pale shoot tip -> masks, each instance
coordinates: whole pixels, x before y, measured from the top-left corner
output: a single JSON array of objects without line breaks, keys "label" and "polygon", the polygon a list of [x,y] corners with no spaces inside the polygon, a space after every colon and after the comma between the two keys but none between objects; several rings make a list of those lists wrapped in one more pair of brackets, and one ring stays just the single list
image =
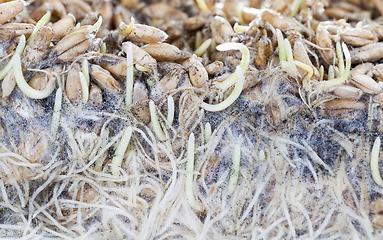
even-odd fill
[{"label": "pale shoot tip", "polygon": [[115,151],[111,164],[111,170],[112,174],[116,176],[120,174],[119,168],[121,167],[122,161],[129,144],[131,138],[132,132],[133,131],[131,126],[128,126],[124,131],[124,132],[118,145]]},{"label": "pale shoot tip", "polygon": [[149,106],[151,121],[152,126],[154,131],[156,135],[161,141],[165,141],[166,140],[166,136],[162,129],[162,128],[158,119],[157,112],[153,100],[150,100],[149,102]]}]

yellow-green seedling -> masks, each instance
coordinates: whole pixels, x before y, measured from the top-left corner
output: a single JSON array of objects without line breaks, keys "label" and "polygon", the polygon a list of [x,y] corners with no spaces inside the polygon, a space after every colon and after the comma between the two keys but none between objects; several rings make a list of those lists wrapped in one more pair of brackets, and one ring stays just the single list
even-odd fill
[{"label": "yellow-green seedling", "polygon": [[240,95],[242,91],[244,83],[244,78],[242,70],[240,66],[237,66],[235,73],[235,77],[237,81],[235,85],[235,87],[231,94],[223,101],[220,103],[213,105],[215,104],[210,104],[203,102],[201,103],[201,107],[206,110],[212,112],[222,111],[228,107],[233,104]]},{"label": "yellow-green seedling", "polygon": [[124,132],[118,145],[115,151],[111,164],[111,171],[113,175],[119,175],[120,173],[119,168],[121,167],[122,161],[129,144],[131,138],[132,132],[133,131],[131,126],[128,126],[124,131]]},{"label": "yellow-green seedling", "polygon": [[133,53],[131,45],[128,45],[126,55],[127,53],[127,66],[126,85],[126,90],[125,103],[127,107],[133,104],[133,91],[134,81],[133,62]]},{"label": "yellow-green seedling", "polygon": [[202,12],[210,12],[210,11],[205,1],[203,0],[196,0],[197,3]]},{"label": "yellow-green seedling", "polygon": [[279,57],[280,62],[287,61],[286,51],[285,46],[284,39],[282,33],[279,29],[276,29],[277,41],[278,43]]},{"label": "yellow-green seedling", "polygon": [[168,97],[168,110],[167,121],[169,125],[172,125],[174,118],[174,100],[172,96],[170,94]]},{"label": "yellow-green seedling", "polygon": [[199,209],[198,205],[199,206],[194,196],[193,189],[193,181],[194,161],[194,150],[195,138],[193,133],[192,132],[189,136],[187,150],[187,160],[186,171],[185,188],[185,192],[188,203],[195,209]]},{"label": "yellow-green seedling", "polygon": [[378,186],[383,187],[383,180],[380,173],[379,168],[379,156],[381,141],[380,142],[380,137],[377,137],[375,140],[371,153],[370,164],[371,171],[372,177],[375,182]]},{"label": "yellow-green seedling", "polygon": [[[241,51],[242,55],[242,57],[241,61],[239,65],[243,74],[246,71],[250,61],[250,54],[248,48],[244,45],[240,43],[225,43],[220,45],[219,45],[215,48],[219,51],[237,50]],[[234,73],[227,78],[227,79],[222,82],[218,82],[214,84],[216,88],[220,89],[223,93],[224,92],[237,82],[237,75]]]},{"label": "yellow-green seedling", "polygon": [[[347,79],[348,78],[351,66],[351,58],[350,53],[345,43],[342,43],[342,45],[343,53],[345,57],[346,65],[343,72],[340,72],[341,75],[338,77],[334,79],[326,81],[321,82],[318,86],[318,89],[321,90],[326,90],[330,89],[330,88],[345,82]],[[340,59],[340,56],[339,51],[337,51],[338,55],[338,59],[339,61],[343,61],[343,55]]]},{"label": "yellow-green seedling", "polygon": [[51,133],[54,138],[56,136],[59,125],[60,119],[60,113],[62,106],[62,91],[60,87],[56,90],[55,102],[54,105],[54,109],[52,117],[51,129]]},{"label": "yellow-green seedling", "polygon": [[240,161],[241,153],[241,149],[239,144],[236,144],[234,150],[232,164],[230,173],[229,177],[228,186],[228,193],[229,195],[233,194],[234,191],[238,180],[239,175]]},{"label": "yellow-green seedling", "polygon": [[154,131],[156,135],[161,141],[165,141],[166,140],[166,136],[159,122],[156,109],[153,100],[150,100],[149,102],[149,106],[151,121],[152,126]]},{"label": "yellow-green seedling", "polygon": [[82,72],[86,80],[88,86],[90,85],[90,81],[89,68],[89,64],[87,59],[84,59],[82,63]]},{"label": "yellow-green seedling", "polygon": [[100,53],[102,54],[106,53],[106,43],[103,43],[100,49]]},{"label": "yellow-green seedling", "polygon": [[27,43],[29,43],[39,30],[50,21],[51,17],[51,13],[49,10],[36,24],[36,25],[32,33],[29,38],[28,37]]},{"label": "yellow-green seedling", "polygon": [[276,28],[279,53],[279,57],[281,66],[289,75],[295,78],[299,76],[298,70],[297,70],[296,66],[300,67],[307,71],[307,73],[303,79],[303,85],[306,86],[306,85],[309,81],[313,75],[314,72],[312,67],[302,62],[294,60],[293,55],[292,48],[290,42],[286,39],[283,38],[282,32],[278,29],[277,30]]},{"label": "yellow-green seedling", "polygon": [[85,74],[84,76],[83,72],[79,72],[80,81],[82,93],[82,101],[84,104],[88,101],[89,97],[89,83],[86,79]]},{"label": "yellow-green seedling", "polygon": [[290,17],[294,17],[298,12],[302,3],[303,3],[303,0],[294,0],[294,1],[291,8],[290,12],[289,16],[290,14]]},{"label": "yellow-green seedling", "polygon": [[24,35],[23,34],[20,38],[18,45],[16,48],[15,52],[13,56],[6,66],[0,71],[0,80],[2,80],[8,73],[12,68],[13,67],[15,55],[17,55],[20,57],[24,50],[26,43],[26,39]]},{"label": "yellow-green seedling", "polygon": [[[200,48],[198,47],[201,46],[203,38],[201,31],[197,31],[195,37],[195,49],[196,49]],[[193,53],[197,55],[195,52]]]},{"label": "yellow-green seedling", "polygon": [[201,57],[204,53],[209,47],[212,43],[212,38],[210,38],[206,40],[200,45],[199,46],[195,51],[194,54],[200,57],[200,55]]},{"label": "yellow-green seedling", "polygon": [[34,99],[43,99],[47,97],[53,92],[55,88],[56,82],[54,77],[49,78],[49,81],[45,87],[45,88],[41,90],[37,90],[31,87],[25,80],[22,71],[20,56],[16,54],[15,53],[14,58],[15,56],[13,66],[15,78],[17,84],[22,92],[27,96]]}]

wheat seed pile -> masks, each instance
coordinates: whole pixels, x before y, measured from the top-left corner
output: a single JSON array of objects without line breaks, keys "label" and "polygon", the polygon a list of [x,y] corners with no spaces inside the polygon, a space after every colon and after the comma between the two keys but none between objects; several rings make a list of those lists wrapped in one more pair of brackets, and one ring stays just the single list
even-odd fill
[{"label": "wheat seed pile", "polygon": [[153,0],[51,0],[5,1],[0,1],[0,236],[10,239],[349,239],[383,239],[383,182],[379,169],[380,137],[383,133],[383,2],[378,0]]}]

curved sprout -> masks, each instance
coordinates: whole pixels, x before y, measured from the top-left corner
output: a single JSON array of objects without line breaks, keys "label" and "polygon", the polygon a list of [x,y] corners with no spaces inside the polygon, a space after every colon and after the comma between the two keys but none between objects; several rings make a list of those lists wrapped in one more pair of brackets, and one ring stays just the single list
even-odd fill
[{"label": "curved sprout", "polygon": [[340,77],[330,80],[321,82],[318,86],[319,89],[322,90],[327,90],[330,88],[345,82],[347,79],[348,78],[351,67],[351,58],[350,53],[345,43],[342,43],[342,47],[344,55],[345,55],[346,65],[344,71]]},{"label": "curved sprout", "polygon": [[87,81],[85,76],[84,76],[83,72],[79,72],[80,81],[82,93],[82,101],[84,104],[88,101],[89,97],[89,85]]},{"label": "curved sprout", "polygon": [[236,144],[234,150],[232,163],[230,175],[228,185],[228,194],[231,195],[234,191],[238,180],[240,164],[241,150],[240,145]]},{"label": "curved sprout", "polygon": [[[241,61],[239,65],[241,68],[243,73],[246,71],[250,61],[250,54],[248,48],[244,45],[240,43],[226,43],[219,45],[215,48],[219,51],[237,50],[241,51],[242,55],[242,57]],[[219,89],[224,92],[229,88],[236,82],[236,78],[235,73],[231,75],[224,81],[219,83],[215,83],[215,87]]]},{"label": "curved sprout", "polygon": [[235,23],[233,28],[236,33],[242,33],[250,29],[250,26],[247,26],[239,25],[237,22]]},{"label": "curved sprout", "polygon": [[51,130],[51,134],[55,137],[57,133],[58,128],[60,119],[60,111],[62,107],[62,91],[60,87],[59,87],[56,92],[54,108],[54,111],[52,117]]},{"label": "curved sprout", "polygon": [[307,73],[304,78],[303,80],[303,84],[304,86],[308,84],[308,82],[311,78],[312,77],[314,72],[312,67],[302,62],[293,59],[293,53],[291,45],[288,39],[284,39],[282,34],[280,30],[276,28],[277,32],[277,36],[279,52],[279,56],[281,67],[291,76],[295,77],[299,76],[298,70],[297,70],[296,66],[300,67],[307,71]]},{"label": "curved sprout", "polygon": [[120,167],[125,153],[129,144],[131,138],[132,132],[132,127],[130,126],[128,126],[125,130],[118,145],[115,151],[114,156],[111,163],[111,171],[113,175],[119,175],[120,171],[119,172],[119,167]]},{"label": "curved sprout", "polygon": [[25,80],[22,71],[20,57],[19,55],[15,54],[14,63],[14,69],[15,79],[17,83],[17,84],[23,93],[27,96],[34,99],[43,99],[49,96],[54,90],[56,81],[51,79],[48,82],[45,88],[41,90],[37,90],[31,87]]},{"label": "curved sprout", "polygon": [[377,137],[375,140],[373,147],[371,152],[370,165],[372,177],[376,184],[380,186],[381,187],[383,187],[383,180],[379,171],[379,156],[380,146],[381,144],[380,137]]},{"label": "curved sprout", "polygon": [[13,67],[14,57],[16,55],[21,56],[21,54],[22,54],[26,44],[26,39],[24,35],[22,35],[21,37],[20,35],[20,40],[16,49],[14,55],[8,63],[0,72],[0,80],[2,80],[8,73],[12,68]]},{"label": "curved sprout", "polygon": [[313,75],[313,68],[310,66],[306,64],[299,61],[294,60],[293,62],[294,64],[295,65],[302,68],[307,71],[307,73],[303,80],[303,85],[305,86],[311,78]]},{"label": "curved sprout", "polygon": [[29,38],[28,37],[27,43],[29,43],[38,31],[45,25],[50,21],[51,17],[51,13],[49,10],[37,23],[32,33]]},{"label": "curved sprout", "polygon": [[149,103],[149,107],[150,111],[151,121],[154,131],[157,136],[161,141],[165,141],[166,139],[165,133],[163,131],[160,125],[156,111],[155,105],[152,99],[151,101],[150,99]]},{"label": "curved sprout", "polygon": [[96,23],[92,26],[88,28],[88,32],[90,33],[93,32],[97,33],[100,27],[101,27],[102,21],[103,20],[102,17],[103,16],[99,16],[99,17]]},{"label": "curved sprout", "polygon": [[235,73],[234,73],[236,77],[237,81],[234,89],[230,95],[222,102],[218,104],[212,105],[213,104],[208,104],[204,102],[201,103],[201,107],[208,111],[214,112],[223,110],[230,106],[230,105],[236,101],[236,100],[240,95],[242,91],[244,83],[244,78],[241,67],[237,66]]}]

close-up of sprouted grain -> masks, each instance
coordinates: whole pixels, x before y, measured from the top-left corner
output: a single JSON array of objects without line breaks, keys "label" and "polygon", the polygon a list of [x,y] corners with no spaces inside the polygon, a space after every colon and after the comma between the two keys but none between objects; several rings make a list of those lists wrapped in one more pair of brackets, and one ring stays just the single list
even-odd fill
[{"label": "close-up of sprouted grain", "polygon": [[0,1],[0,238],[9,239],[302,239],[383,239],[383,191],[381,141],[383,131],[383,2],[376,0],[177,0],[54,0]]}]

